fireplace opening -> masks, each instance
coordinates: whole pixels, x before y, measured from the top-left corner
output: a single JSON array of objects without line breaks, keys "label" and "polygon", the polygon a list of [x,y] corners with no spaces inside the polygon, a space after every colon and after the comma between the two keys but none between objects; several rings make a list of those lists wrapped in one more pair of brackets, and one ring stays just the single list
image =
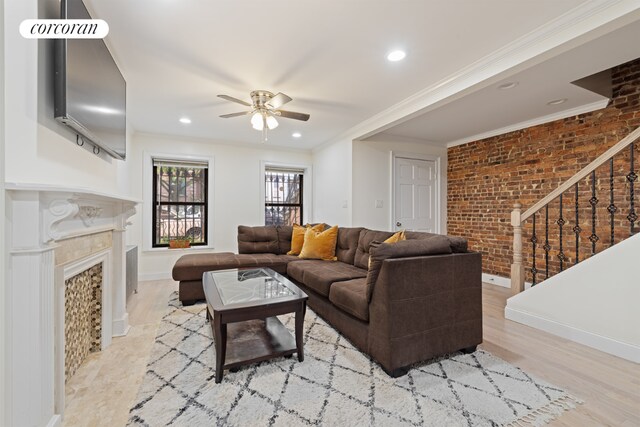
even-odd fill
[{"label": "fireplace opening", "polygon": [[103,263],[101,262],[65,280],[64,293],[64,328],[65,352],[64,356],[65,382],[71,378],[89,354],[101,350],[102,344],[102,319]]}]

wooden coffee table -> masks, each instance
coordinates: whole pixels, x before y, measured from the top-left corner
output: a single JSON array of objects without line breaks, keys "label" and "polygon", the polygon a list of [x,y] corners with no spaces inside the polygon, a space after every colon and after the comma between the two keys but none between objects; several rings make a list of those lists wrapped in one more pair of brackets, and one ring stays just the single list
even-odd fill
[{"label": "wooden coffee table", "polygon": [[[207,305],[207,316],[210,321],[214,337],[216,352],[216,384],[221,382],[224,369],[232,369],[245,365],[277,357],[288,356],[297,353],[299,362],[304,361],[303,346],[303,326],[308,296],[294,284],[285,277],[268,268],[258,269],[237,269],[205,272],[203,276],[203,284]],[[295,339],[275,316],[295,312]]]}]

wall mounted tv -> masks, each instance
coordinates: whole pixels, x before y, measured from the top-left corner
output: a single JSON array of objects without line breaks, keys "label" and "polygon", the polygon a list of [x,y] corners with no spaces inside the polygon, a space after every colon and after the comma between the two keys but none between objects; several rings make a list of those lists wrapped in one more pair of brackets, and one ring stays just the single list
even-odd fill
[{"label": "wall mounted tv", "polygon": [[[73,129],[83,140],[87,140],[113,157],[124,160],[126,156],[126,83],[108,48],[102,39],[57,39],[56,44],[55,61],[54,106],[55,118]],[[61,0],[61,19],[91,19],[90,14],[81,0]]]}]

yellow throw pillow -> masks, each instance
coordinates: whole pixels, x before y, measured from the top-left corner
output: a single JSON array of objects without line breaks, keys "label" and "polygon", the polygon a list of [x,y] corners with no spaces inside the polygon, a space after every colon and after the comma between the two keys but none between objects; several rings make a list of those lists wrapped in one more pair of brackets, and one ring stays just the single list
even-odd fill
[{"label": "yellow throw pillow", "polygon": [[[384,241],[383,243],[389,243],[391,244],[406,240],[405,231],[406,230],[402,230],[400,231],[395,233]],[[369,256],[368,264],[368,268],[371,269],[371,259]]]},{"label": "yellow throw pillow", "polygon": [[338,231],[338,226],[334,226],[322,232],[315,231],[311,228],[306,231],[305,234],[303,246],[299,256],[300,258],[309,259],[317,259],[334,261],[337,260],[335,254]]},{"label": "yellow throw pillow", "polygon": [[305,238],[305,233],[308,229],[312,229],[315,231],[320,232],[324,230],[324,224],[318,224],[312,227],[312,226],[308,224],[305,227],[295,224],[294,223],[293,227],[291,243],[291,250],[286,255],[299,255],[302,249]]},{"label": "yellow throw pillow", "polygon": [[398,232],[397,232],[385,240],[383,243],[396,243],[400,241],[406,240],[405,231],[406,230],[402,230]]}]

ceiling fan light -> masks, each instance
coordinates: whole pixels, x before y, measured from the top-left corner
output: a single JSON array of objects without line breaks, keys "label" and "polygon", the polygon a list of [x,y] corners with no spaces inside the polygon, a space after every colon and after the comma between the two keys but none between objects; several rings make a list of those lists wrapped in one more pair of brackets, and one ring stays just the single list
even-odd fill
[{"label": "ceiling fan light", "polygon": [[253,129],[260,131],[263,130],[264,125],[263,121],[263,117],[261,113],[257,112],[252,115],[251,122]]},{"label": "ceiling fan light", "polygon": [[278,122],[274,116],[268,115],[266,118],[266,124],[268,129],[271,130],[275,129],[278,126]]}]

